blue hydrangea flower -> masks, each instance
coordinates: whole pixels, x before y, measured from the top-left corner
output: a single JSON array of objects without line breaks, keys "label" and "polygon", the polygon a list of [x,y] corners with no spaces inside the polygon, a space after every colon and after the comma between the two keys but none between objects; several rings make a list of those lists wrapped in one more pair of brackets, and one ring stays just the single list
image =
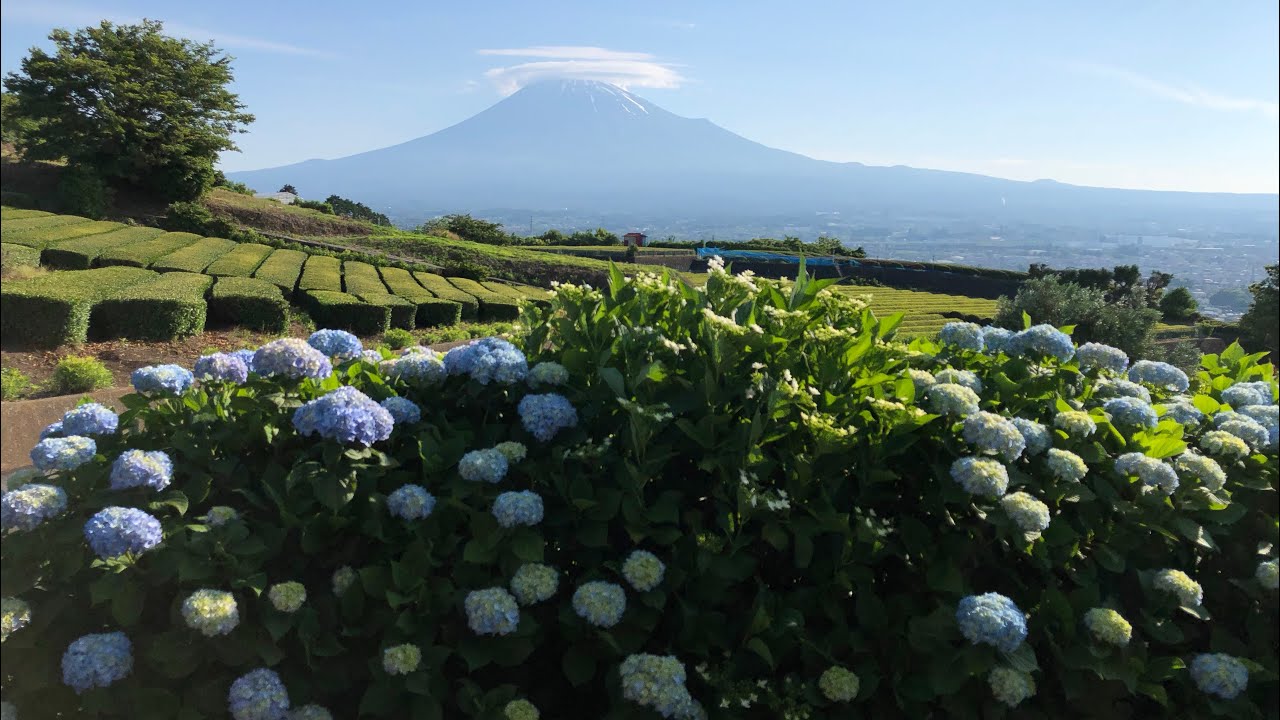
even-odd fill
[{"label": "blue hydrangea flower", "polygon": [[1178,368],[1168,363],[1148,360],[1138,360],[1129,370],[1128,375],[1129,381],[1142,383],[1175,392],[1184,392],[1189,386],[1189,380],[1186,374]]},{"label": "blue hydrangea flower", "polygon": [[1008,329],[992,326],[986,326],[982,328],[983,334],[983,341],[986,353],[994,355],[1003,352],[1007,352],[1008,347],[1014,333]]},{"label": "blue hydrangea flower", "polygon": [[112,410],[96,402],[80,405],[64,414],[61,424],[60,433],[64,435],[93,436],[114,434],[118,428],[119,416]]},{"label": "blue hydrangea flower", "polygon": [[41,471],[70,471],[93,459],[97,452],[96,443],[92,438],[79,436],[42,439],[31,451],[30,456],[34,466]]},{"label": "blue hydrangea flower", "polygon": [[1024,533],[1041,533],[1049,526],[1051,520],[1048,506],[1028,493],[1022,492],[1013,492],[1001,498],[1001,507],[1005,512]]},{"label": "blue hydrangea flower", "polygon": [[71,643],[63,655],[61,664],[64,683],[72,688],[79,694],[96,687],[106,687],[128,676],[133,667],[132,644],[123,632],[84,635]]},{"label": "blue hydrangea flower", "polygon": [[1129,397],[1139,399],[1150,404],[1152,398],[1148,389],[1141,385],[1124,379],[1117,378],[1115,379],[1105,379],[1096,383],[1094,396],[1098,399],[1121,397]]},{"label": "blue hydrangea flower", "polygon": [[1235,658],[1225,654],[1197,654],[1190,665],[1191,676],[1197,687],[1203,692],[1229,700],[1233,699],[1246,689],[1248,681],[1248,670],[1245,665]]},{"label": "blue hydrangea flower", "polygon": [[1260,562],[1255,571],[1255,577],[1261,586],[1265,589],[1273,591],[1280,589],[1280,561],[1273,558],[1271,560]]},{"label": "blue hydrangea flower", "polygon": [[208,637],[213,637],[230,633],[239,623],[238,605],[234,596],[228,592],[209,589],[200,589],[188,596],[182,605],[182,615],[187,626]]},{"label": "blue hydrangea flower", "polygon": [[385,359],[379,350],[373,350],[367,349],[361,352],[360,357],[360,361],[373,365],[377,365]]},{"label": "blue hydrangea flower", "polygon": [[626,597],[623,588],[618,584],[601,581],[592,581],[581,585],[575,592],[572,599],[572,605],[577,615],[598,627],[608,628],[617,624],[621,619],[626,607]]},{"label": "blue hydrangea flower", "polygon": [[552,567],[539,563],[527,563],[520,566],[514,574],[510,583],[511,591],[521,605],[530,605],[550,599],[558,591],[559,579],[559,573]]},{"label": "blue hydrangea flower", "polygon": [[229,354],[241,360],[245,365],[249,372],[257,372],[254,367],[253,362],[256,353],[256,349],[243,349],[234,351]]},{"label": "blue hydrangea flower", "polygon": [[1253,420],[1264,426],[1273,426],[1280,422],[1280,407],[1273,405],[1250,405],[1240,407],[1236,412]]},{"label": "blue hydrangea flower", "polygon": [[929,410],[935,414],[944,415],[965,416],[979,411],[979,398],[973,390],[958,384],[950,383],[938,383],[928,387],[927,396]]},{"label": "blue hydrangea flower", "polygon": [[988,681],[994,698],[1009,707],[1015,707],[1023,701],[1035,695],[1036,691],[1035,683],[1029,674],[1008,667],[995,667],[989,672]]},{"label": "blue hydrangea flower", "polygon": [[640,592],[647,592],[657,587],[662,581],[665,574],[665,566],[657,556],[650,552],[643,550],[636,550],[631,553],[623,564],[622,571],[624,577],[633,588]]},{"label": "blue hydrangea flower", "polygon": [[445,367],[439,355],[432,350],[425,353],[412,353],[388,362],[387,374],[391,379],[400,381],[414,387],[423,388],[435,385],[442,381],[446,375]]},{"label": "blue hydrangea flower", "polygon": [[1051,437],[1048,430],[1043,424],[1024,418],[1013,418],[1009,421],[1018,429],[1024,440],[1026,454],[1030,456],[1038,455],[1049,449],[1052,443]]},{"label": "blue hydrangea flower", "polygon": [[1012,600],[998,593],[966,596],[959,603],[956,614],[956,621],[961,632],[972,644],[988,644],[1005,653],[1013,653],[1026,638],[1027,630],[1025,615]]},{"label": "blue hydrangea flower", "polygon": [[359,357],[363,349],[361,342],[356,336],[347,331],[331,329],[321,329],[311,334],[307,340],[308,344],[331,359],[341,362]]},{"label": "blue hydrangea flower", "polygon": [[950,322],[945,324],[939,332],[939,341],[944,344],[954,346],[962,350],[968,350],[980,353],[984,348],[984,335],[981,327],[974,323],[966,322]]},{"label": "blue hydrangea flower", "polygon": [[293,379],[308,378],[318,380],[328,377],[332,371],[332,366],[328,357],[302,340],[295,338],[284,338],[267,343],[255,351],[251,367],[252,371],[260,375],[272,377],[277,376]]},{"label": "blue hydrangea flower", "polygon": [[397,396],[393,396],[383,400],[380,404],[391,416],[396,425],[416,423],[421,419],[421,410],[419,406],[409,399]]},{"label": "blue hydrangea flower", "polygon": [[633,654],[624,659],[620,667],[621,687],[624,699],[655,711],[664,718],[685,718],[694,716],[694,702],[686,687],[686,674],[684,666],[673,656],[661,656],[649,654]]},{"label": "blue hydrangea flower", "polygon": [[249,371],[249,367],[242,355],[227,353],[214,353],[198,358],[194,365],[194,375],[203,381],[224,382],[239,384],[246,382]]},{"label": "blue hydrangea flower", "polygon": [[61,437],[64,433],[62,421],[57,421],[45,427],[39,435],[38,439],[42,440],[54,437]]},{"label": "blue hydrangea flower", "polygon": [[1267,429],[1249,417],[1242,415],[1236,417],[1217,424],[1218,430],[1229,433],[1239,438],[1255,449],[1260,450],[1266,448],[1269,443],[1270,437]]},{"label": "blue hydrangea flower", "polygon": [[578,420],[577,411],[566,397],[558,394],[527,394],[519,403],[518,410],[524,428],[542,443],[548,441],[561,430],[576,427]]},{"label": "blue hydrangea flower", "polygon": [[1047,465],[1052,475],[1063,482],[1078,482],[1084,478],[1088,471],[1087,464],[1076,454],[1066,450],[1051,448],[1047,454]]},{"label": "blue hydrangea flower", "polygon": [[1122,350],[1102,343],[1091,342],[1080,346],[1077,350],[1076,358],[1082,370],[1092,370],[1105,371],[1117,375],[1123,375],[1128,368],[1129,358]]},{"label": "blue hydrangea flower", "polygon": [[343,386],[298,408],[293,415],[293,424],[300,434],[306,436],[317,434],[324,438],[346,444],[358,444],[366,447],[389,437],[393,429],[394,421],[390,413],[366,395],[353,387]]},{"label": "blue hydrangea flower", "polygon": [[1185,426],[1194,426],[1199,424],[1205,417],[1203,413],[1192,404],[1184,399],[1180,398],[1169,402],[1164,405],[1165,412],[1162,418],[1171,419]]},{"label": "blue hydrangea flower", "polygon": [[509,385],[524,381],[528,373],[527,360],[523,353],[508,341],[497,338],[484,338],[449,350],[444,356],[444,367],[450,375],[468,374],[473,380],[486,385],[492,382]]},{"label": "blue hydrangea flower", "polygon": [[1253,405],[1271,405],[1275,404],[1270,387],[1266,383],[1258,382],[1250,382],[1246,383],[1238,383],[1223,390],[1220,395],[1221,401],[1235,408]]},{"label": "blue hydrangea flower", "polygon": [[545,361],[537,364],[529,371],[528,383],[532,388],[561,386],[569,380],[568,370],[563,365],[553,362]]},{"label": "blue hydrangea flower", "polygon": [[146,486],[158,491],[163,489],[169,485],[173,474],[173,464],[168,455],[161,451],[128,450],[121,454],[113,463],[110,478],[111,489],[118,490]]},{"label": "blue hydrangea flower", "polygon": [[1176,472],[1172,467],[1158,459],[1149,457],[1142,453],[1131,452],[1120,455],[1115,461],[1114,466],[1116,471],[1125,476],[1136,475],[1147,486],[1155,487],[1166,494],[1172,494],[1180,484]]},{"label": "blue hydrangea flower", "polygon": [[1189,451],[1178,456],[1174,462],[1175,469],[1184,477],[1190,477],[1198,480],[1208,489],[1215,492],[1222,489],[1226,482],[1226,474],[1215,460]]},{"label": "blue hydrangea flower", "polygon": [[471,591],[464,599],[464,607],[468,620],[468,625],[472,631],[479,635],[506,635],[515,631],[519,623],[519,608],[515,598],[503,587],[494,587],[480,590]]},{"label": "blue hydrangea flower", "polygon": [[425,518],[430,515],[434,508],[436,500],[424,487],[414,484],[406,484],[391,493],[387,499],[388,510],[394,516],[408,521],[419,520]]},{"label": "blue hydrangea flower", "polygon": [[1069,336],[1051,325],[1040,324],[1017,333],[1011,338],[1008,345],[1010,354],[1038,357],[1051,356],[1063,362],[1069,361],[1076,354],[1075,346]]},{"label": "blue hydrangea flower", "polygon": [[135,370],[131,375],[131,382],[137,392],[143,394],[168,394],[175,395],[184,393],[194,383],[194,375],[187,369],[175,364],[167,364],[156,366],[148,366]]},{"label": "blue hydrangea flower", "polygon": [[963,436],[965,441],[977,447],[981,452],[999,455],[1007,462],[1013,462],[1020,457],[1025,447],[1025,440],[1017,425],[995,413],[981,411],[967,416],[963,423]]},{"label": "blue hydrangea flower", "polygon": [[492,507],[492,513],[500,526],[504,528],[535,525],[543,520],[544,510],[542,498],[533,492],[527,491],[505,492],[500,494],[495,500]]},{"label": "blue hydrangea flower", "polygon": [[1104,410],[1108,413],[1115,424],[1136,427],[1153,427],[1157,425],[1158,418],[1154,409],[1150,404],[1138,398],[1126,397],[1118,397],[1106,401],[1103,406]]},{"label": "blue hydrangea flower", "polygon": [[107,559],[117,557],[127,553],[140,554],[158,545],[164,539],[160,521],[142,510],[114,506],[105,508],[90,518],[84,526],[84,535],[91,548],[100,558]]},{"label": "blue hydrangea flower", "polygon": [[230,687],[228,695],[228,707],[234,720],[286,720],[290,704],[286,688],[277,673],[264,667],[249,672],[235,680]]},{"label": "blue hydrangea flower", "polygon": [[31,483],[6,492],[0,498],[0,529],[7,531],[12,529],[24,532],[33,530],[47,520],[60,514],[67,508],[67,497],[64,489],[52,485]]},{"label": "blue hydrangea flower", "polygon": [[931,386],[937,382],[935,377],[932,373],[921,369],[910,368],[906,370],[907,375],[912,381],[917,395],[921,395]]},{"label": "blue hydrangea flower", "polygon": [[946,368],[939,371],[935,374],[935,381],[939,384],[954,384],[963,386],[971,390],[975,393],[981,393],[984,388],[983,384],[974,371],[950,368]]},{"label": "blue hydrangea flower", "polygon": [[507,457],[499,450],[493,448],[488,449],[469,451],[461,459],[458,466],[459,473],[464,480],[495,484],[501,481],[505,476],[509,468]]},{"label": "blue hydrangea flower", "polygon": [[994,459],[975,457],[964,457],[954,461],[950,468],[951,477],[971,494],[986,497],[1000,497],[1006,492],[1008,485],[1008,473],[1004,465]]}]

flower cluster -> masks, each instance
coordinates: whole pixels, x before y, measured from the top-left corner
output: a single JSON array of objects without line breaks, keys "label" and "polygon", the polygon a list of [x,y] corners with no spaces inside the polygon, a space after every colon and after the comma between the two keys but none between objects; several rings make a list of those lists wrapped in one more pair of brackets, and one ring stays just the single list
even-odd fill
[{"label": "flower cluster", "polygon": [[976,324],[968,322],[951,322],[944,325],[938,334],[938,338],[941,343],[954,346],[962,350],[981,352],[984,348],[984,341],[982,328]]},{"label": "flower cluster", "polygon": [[131,375],[131,382],[136,391],[143,394],[174,395],[182,394],[194,383],[194,375],[184,367],[173,364],[166,364],[157,366],[148,366],[135,370]]},{"label": "flower cluster", "polygon": [[1054,426],[1062,430],[1072,437],[1081,438],[1092,435],[1098,429],[1094,420],[1087,412],[1076,410],[1068,410],[1056,414],[1054,418]]},{"label": "flower cluster", "polygon": [[1025,447],[1025,440],[1018,426],[998,414],[981,411],[965,417],[963,425],[963,438],[984,453],[999,455],[1007,462],[1013,462],[1020,457]]},{"label": "flower cluster", "polygon": [[1009,654],[1017,649],[1027,637],[1026,617],[1011,599],[997,593],[986,593],[981,595],[966,596],[959,603],[956,614],[956,621],[961,632],[972,644],[987,644]]},{"label": "flower cluster", "polygon": [[1165,404],[1165,412],[1163,416],[1165,418],[1171,419],[1183,425],[1198,425],[1204,418],[1204,414],[1188,401],[1180,399]]},{"label": "flower cluster", "polygon": [[1200,439],[1201,447],[1209,453],[1231,459],[1241,458],[1249,455],[1249,448],[1246,442],[1233,434],[1222,430],[1212,430],[1203,434]]},{"label": "flower cluster", "polygon": [[289,613],[297,612],[306,601],[307,595],[305,587],[301,582],[289,581],[272,585],[268,591],[268,597],[273,607],[280,612]]},{"label": "flower cluster", "polygon": [[1231,656],[1219,653],[1196,655],[1190,666],[1191,676],[1197,687],[1203,692],[1229,700],[1236,698],[1248,685],[1248,670],[1243,663]]},{"label": "flower cluster", "polygon": [[34,483],[22,486],[4,493],[0,500],[0,529],[7,530],[29,531],[38,527],[47,520],[60,514],[67,508],[67,497],[64,489],[51,485]]},{"label": "flower cluster", "polygon": [[509,385],[524,381],[528,373],[528,365],[524,354],[508,341],[497,338],[484,338],[449,350],[444,356],[444,366],[449,375],[467,375],[472,379],[484,385],[494,382],[504,385]]},{"label": "flower cluster", "polygon": [[422,388],[433,386],[441,382],[446,376],[445,366],[438,354],[430,350],[425,352],[408,354],[389,362],[387,374],[391,379],[399,381],[413,387]]},{"label": "flower cluster", "polygon": [[224,353],[214,353],[198,358],[193,367],[194,375],[203,381],[225,382],[241,384],[247,381],[249,370],[249,366],[243,358],[234,354]]},{"label": "flower cluster", "polygon": [[506,455],[496,448],[470,451],[463,456],[459,462],[458,468],[460,476],[464,479],[469,481],[496,484],[504,478],[510,467]]},{"label": "flower cluster", "polygon": [[655,711],[664,718],[689,718],[694,716],[696,706],[685,685],[686,677],[684,666],[673,656],[661,656],[649,654],[634,654],[627,657],[620,666],[621,686],[624,699]]},{"label": "flower cluster", "polygon": [[540,720],[540,713],[536,707],[528,701],[523,699],[509,701],[504,707],[503,712],[503,716],[505,720]]},{"label": "flower cluster", "polygon": [[1195,478],[1208,489],[1215,492],[1222,489],[1226,482],[1226,474],[1218,463],[1211,458],[1191,452],[1184,452],[1174,460],[1175,469],[1185,477]]},{"label": "flower cluster", "polygon": [[260,668],[249,672],[238,678],[231,684],[228,695],[228,708],[234,720],[283,720],[290,706],[290,701],[284,684],[275,672],[266,668]]},{"label": "flower cluster", "polygon": [[239,515],[235,509],[228,506],[214,506],[209,509],[203,519],[206,524],[211,527],[217,527],[222,526],[239,518]]},{"label": "flower cluster", "polygon": [[1128,376],[1130,381],[1137,382],[1174,392],[1185,392],[1190,385],[1188,376],[1180,369],[1168,363],[1148,360],[1139,360],[1129,369]]},{"label": "flower cluster", "polygon": [[1022,436],[1025,444],[1025,451],[1028,456],[1034,456],[1043,453],[1051,447],[1052,441],[1049,431],[1043,424],[1028,419],[1015,417],[1009,420],[1018,430]]},{"label": "flower cluster", "polygon": [[1076,349],[1069,335],[1048,324],[1040,324],[1017,333],[1009,340],[1008,350],[1011,355],[1017,355],[1037,357],[1050,356],[1062,362],[1068,361],[1076,354]]},{"label": "flower cluster", "polygon": [[469,592],[464,600],[464,608],[470,629],[478,635],[505,635],[514,632],[519,624],[519,607],[515,598],[503,587],[493,587]]},{"label": "flower cluster", "polygon": [[187,626],[209,637],[228,634],[239,624],[239,612],[236,600],[232,593],[208,589],[202,589],[196,591],[186,598],[182,607],[182,614]]},{"label": "flower cluster", "polygon": [[123,632],[84,635],[71,643],[63,655],[61,663],[63,682],[79,694],[96,687],[106,687],[128,676],[133,668],[132,644]]},{"label": "flower cluster", "polygon": [[940,382],[929,387],[927,393],[927,397],[930,411],[940,415],[966,416],[978,412],[979,408],[979,397],[973,390],[958,384]]},{"label": "flower cluster", "polygon": [[1201,605],[1203,600],[1203,591],[1200,585],[1181,570],[1171,569],[1165,569],[1158,572],[1153,579],[1153,589],[1176,596],[1182,605],[1190,607],[1197,607]]},{"label": "flower cluster", "polygon": [[507,441],[498,444],[494,448],[506,458],[509,464],[517,463],[525,459],[527,455],[527,449],[525,445],[521,443],[513,441]]},{"label": "flower cluster", "polygon": [[1081,369],[1087,371],[1091,370],[1104,371],[1117,375],[1125,373],[1129,363],[1129,356],[1120,349],[1104,344],[1091,342],[1079,346],[1076,352],[1076,357]]},{"label": "flower cluster", "polygon": [[127,553],[140,554],[158,545],[164,539],[160,521],[142,510],[113,506],[102,509],[84,524],[84,535],[91,549],[102,559],[116,558]]},{"label": "flower cluster", "polygon": [[572,598],[573,609],[579,616],[596,626],[606,628],[611,627],[620,621],[626,607],[626,599],[624,589],[617,584],[601,581],[593,581],[582,584],[575,592]]},{"label": "flower cluster", "polygon": [[1088,467],[1082,458],[1070,451],[1053,448],[1047,452],[1046,463],[1052,475],[1059,480],[1066,482],[1078,482],[1084,478],[1088,471]]},{"label": "flower cluster", "polygon": [[636,550],[629,555],[622,567],[623,576],[632,587],[640,592],[646,592],[655,588],[662,582],[665,572],[665,565],[653,553],[642,550]]},{"label": "flower cluster", "polygon": [[530,605],[550,599],[557,592],[559,584],[559,573],[552,567],[539,563],[527,563],[520,566],[514,574],[510,582],[511,592],[521,605]]},{"label": "flower cluster", "polygon": [[1264,589],[1275,591],[1280,588],[1280,562],[1276,559],[1260,562],[1255,572],[1255,577]]},{"label": "flower cluster", "polygon": [[931,373],[925,370],[910,368],[906,371],[908,376],[912,381],[917,395],[922,395],[926,389],[933,385],[937,382],[935,376]]},{"label": "flower cluster", "polygon": [[387,498],[387,506],[390,513],[394,516],[409,521],[423,519],[430,515],[434,508],[436,501],[435,497],[422,486],[414,484],[406,484],[391,493]]},{"label": "flower cluster", "polygon": [[530,369],[527,380],[529,385],[534,388],[559,386],[565,384],[569,378],[568,370],[563,365],[553,362],[540,362]]},{"label": "flower cluster", "polygon": [[421,410],[419,406],[409,399],[397,396],[393,396],[381,401],[380,406],[388,412],[396,425],[416,423],[421,419]]},{"label": "flower cluster", "polygon": [[35,467],[42,471],[70,471],[93,459],[97,451],[96,443],[92,438],[80,436],[42,439],[30,452],[30,457]]},{"label": "flower cluster", "polygon": [[59,432],[64,435],[73,436],[90,436],[114,434],[118,430],[119,417],[114,411],[98,403],[91,403],[80,405],[64,414]]},{"label": "flower cluster", "polygon": [[1252,448],[1259,450],[1266,448],[1270,442],[1270,435],[1267,429],[1253,419],[1243,415],[1217,424],[1218,430],[1229,433],[1239,438]]},{"label": "flower cluster", "polygon": [[1176,472],[1171,466],[1162,461],[1137,452],[1131,452],[1120,455],[1114,462],[1114,469],[1123,476],[1137,476],[1145,485],[1157,488],[1166,495],[1171,494],[1176,490],[1180,483]]},{"label": "flower cluster", "polygon": [[1252,405],[1271,405],[1276,404],[1270,388],[1266,383],[1258,382],[1236,383],[1223,390],[1220,395],[1220,400],[1234,408],[1239,408]]},{"label": "flower cluster", "polygon": [[0,602],[0,642],[7,640],[10,635],[27,626],[31,620],[31,611],[29,605],[21,599],[12,597],[4,597]]},{"label": "flower cluster", "polygon": [[38,440],[43,440],[54,437],[59,437],[63,435],[63,425],[62,421],[57,421],[45,427],[38,436]]},{"label": "flower cluster", "polygon": [[976,393],[981,393],[985,387],[974,371],[949,368],[945,368],[937,372],[934,377],[937,384],[953,384],[960,385],[969,389]]},{"label": "flower cluster", "polygon": [[331,329],[321,329],[311,334],[307,340],[308,344],[328,357],[339,362],[355,359],[361,355],[363,348],[361,341],[354,335],[347,331]]},{"label": "flower cluster", "polygon": [[958,459],[950,466],[950,476],[970,494],[993,498],[1003,496],[1008,486],[1008,475],[1006,467],[996,460],[971,456]]},{"label": "flower cluster", "polygon": [[1030,494],[1023,492],[1015,492],[1004,496],[1001,500],[1001,506],[1004,511],[1024,533],[1040,533],[1050,525],[1050,512],[1047,505]]},{"label": "flower cluster", "polygon": [[522,526],[532,526],[542,521],[544,514],[544,508],[542,498],[533,491],[519,491],[505,492],[498,495],[492,506],[492,513],[500,527],[507,528]]},{"label": "flower cluster", "polygon": [[1158,419],[1154,408],[1147,402],[1139,398],[1127,397],[1118,397],[1107,400],[1102,407],[1116,424],[1134,427],[1153,427],[1157,425]]},{"label": "flower cluster", "polygon": [[1152,398],[1149,390],[1142,385],[1123,379],[1105,379],[1095,384],[1095,397],[1102,399],[1120,397],[1127,397],[1136,398],[1149,403]]},{"label": "flower cluster", "polygon": [[343,386],[298,408],[293,415],[293,424],[300,434],[306,436],[317,434],[324,438],[346,444],[358,444],[366,447],[389,437],[394,425],[391,413],[354,387]]},{"label": "flower cluster", "polygon": [[842,667],[832,666],[823,672],[819,679],[818,684],[820,690],[827,699],[833,702],[849,702],[856,698],[860,688],[860,680],[856,674]]},{"label": "flower cluster", "polygon": [[1132,628],[1129,622],[1121,615],[1113,609],[1100,607],[1089,610],[1084,617],[1084,623],[1086,628],[1098,641],[1122,647],[1127,645],[1131,638]]},{"label": "flower cluster", "polygon": [[331,577],[331,583],[334,594],[340,596],[344,594],[354,583],[358,577],[356,572],[351,566],[345,565],[335,570]]},{"label": "flower cluster", "polygon": [[332,365],[328,357],[302,340],[294,338],[285,338],[269,342],[258,349],[254,354],[251,369],[259,375],[292,379],[302,379],[307,378],[319,380],[329,376],[332,371]]},{"label": "flower cluster", "polygon": [[388,648],[384,650],[382,662],[384,670],[390,675],[406,675],[415,671],[421,663],[421,651],[417,645],[407,643]]},{"label": "flower cluster", "polygon": [[539,441],[547,442],[561,430],[576,427],[578,420],[577,411],[566,397],[558,394],[528,394],[519,402],[518,409],[523,427]]},{"label": "flower cluster", "polygon": [[139,487],[149,487],[157,491],[169,486],[173,473],[173,463],[167,454],[161,451],[128,450],[121,454],[113,463],[110,475],[110,487],[115,490],[120,490]]},{"label": "flower cluster", "polygon": [[1005,667],[994,667],[988,675],[988,681],[994,698],[1010,707],[1015,707],[1023,701],[1035,695],[1036,689],[1034,681],[1029,674]]},{"label": "flower cluster", "polygon": [[256,353],[256,349],[241,349],[229,353],[230,355],[239,359],[244,363],[249,372],[258,372],[253,365],[254,358]]},{"label": "flower cluster", "polygon": [[1009,344],[1015,333],[1007,329],[993,326],[983,326],[983,342],[987,353],[994,355],[999,353],[1008,351]]}]

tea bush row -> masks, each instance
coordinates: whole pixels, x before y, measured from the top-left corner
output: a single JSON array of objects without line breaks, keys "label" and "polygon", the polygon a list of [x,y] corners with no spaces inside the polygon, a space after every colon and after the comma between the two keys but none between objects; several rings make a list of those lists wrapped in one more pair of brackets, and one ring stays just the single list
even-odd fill
[{"label": "tea bush row", "polygon": [[200,236],[191,233],[179,232],[165,232],[149,239],[107,249],[97,257],[97,263],[102,266],[122,265],[148,268],[158,260],[168,255],[193,245],[202,240]]},{"label": "tea bush row", "polygon": [[105,339],[123,338],[160,341],[169,341],[200,334],[204,331],[208,310],[206,295],[215,282],[212,276],[200,274],[175,272],[163,274],[151,282],[131,287],[103,300],[93,307],[91,324],[95,335]]},{"label": "tea bush row", "polygon": [[44,251],[42,257],[46,265],[56,268],[75,270],[87,270],[94,266],[95,262],[103,253],[118,247],[122,247],[145,241],[160,235],[163,231],[154,228],[140,227],[123,227],[119,229],[51,243]]}]

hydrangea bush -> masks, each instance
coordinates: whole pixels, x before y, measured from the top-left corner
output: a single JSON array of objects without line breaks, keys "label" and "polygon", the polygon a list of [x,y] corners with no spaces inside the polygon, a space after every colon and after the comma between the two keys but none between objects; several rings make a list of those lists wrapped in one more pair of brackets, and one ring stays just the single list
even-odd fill
[{"label": "hydrangea bush", "polygon": [[1066,329],[952,327],[941,342],[895,340],[897,323],[803,275],[794,284],[731,274],[714,262],[705,289],[660,276],[612,277],[607,288],[561,285],[550,305],[526,308],[518,337],[384,359],[331,332],[203,362],[194,374],[170,366],[142,371],[117,423],[96,410],[63,421],[93,436],[49,437],[34,454],[41,473],[3,495],[3,699],[21,717],[182,718],[605,718],[609,720],[892,717],[1275,717],[1277,706],[1276,384],[1272,368],[1233,345],[1190,378],[1097,345],[1075,350]]}]

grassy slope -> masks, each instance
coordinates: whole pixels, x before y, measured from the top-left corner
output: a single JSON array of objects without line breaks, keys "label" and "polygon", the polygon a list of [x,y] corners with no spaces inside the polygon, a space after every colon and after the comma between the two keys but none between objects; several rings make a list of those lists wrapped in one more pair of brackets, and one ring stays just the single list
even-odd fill
[{"label": "grassy slope", "polygon": [[236,224],[271,233],[280,233],[300,237],[362,236],[370,234],[374,226],[366,223],[326,214],[316,210],[291,206],[273,200],[245,195],[216,187],[202,199],[203,204],[216,215]]}]

